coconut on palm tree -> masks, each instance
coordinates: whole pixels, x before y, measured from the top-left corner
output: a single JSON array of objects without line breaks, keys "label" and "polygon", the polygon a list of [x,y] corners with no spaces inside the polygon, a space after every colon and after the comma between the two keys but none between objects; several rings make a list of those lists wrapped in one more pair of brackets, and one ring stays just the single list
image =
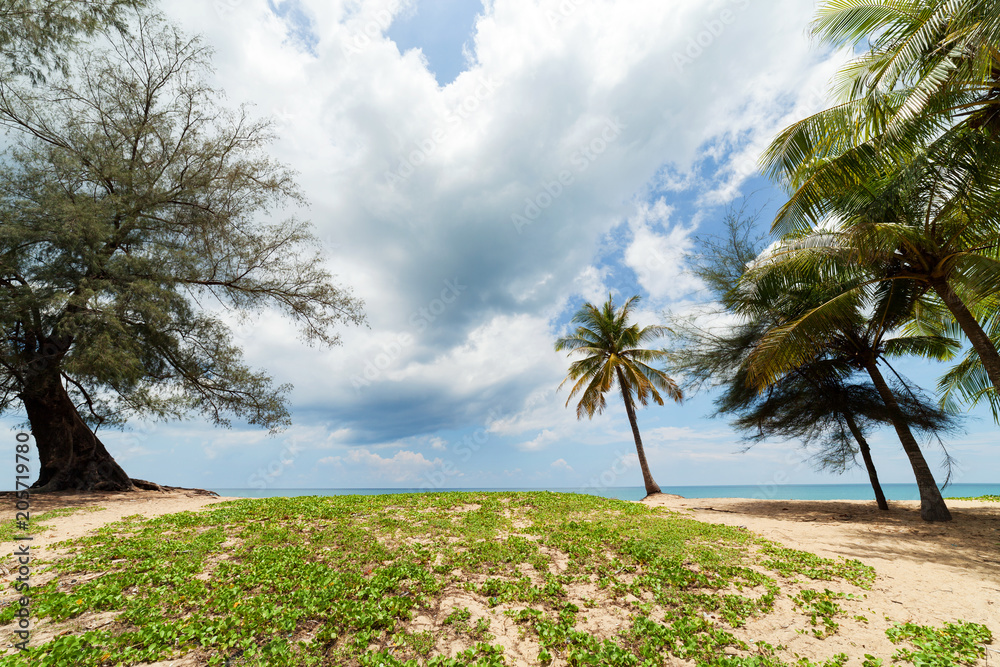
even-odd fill
[{"label": "coconut on palm tree", "polygon": [[555,345],[556,352],[564,350],[586,356],[571,363],[567,377],[560,386],[571,380],[575,382],[566,403],[582,392],[577,408],[578,420],[585,414],[591,419],[595,413],[600,415],[606,407],[605,394],[617,384],[621,392],[633,434],[647,495],[660,493],[660,489],[650,473],[636,420],[634,400],[645,406],[651,397],[659,406],[664,404],[660,389],[670,398],[678,402],[682,401],[682,393],[675,381],[664,372],[650,365],[666,357],[667,351],[660,349],[650,349],[643,346],[667,333],[666,327],[655,325],[641,327],[628,321],[633,307],[640,299],[639,295],[631,297],[617,310],[609,293],[609,298],[600,308],[588,302],[574,315],[572,322],[579,325],[572,335],[558,339]]}]

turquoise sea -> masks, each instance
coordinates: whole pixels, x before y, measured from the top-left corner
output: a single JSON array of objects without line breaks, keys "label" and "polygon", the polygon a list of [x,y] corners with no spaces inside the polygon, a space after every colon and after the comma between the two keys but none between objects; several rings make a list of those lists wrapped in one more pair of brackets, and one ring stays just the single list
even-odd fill
[{"label": "turquoise sea", "polygon": [[[866,484],[766,484],[759,485],[697,486],[680,486],[660,487],[663,492],[691,498],[751,498],[785,500],[873,499],[872,488]],[[236,489],[216,488],[212,490],[223,496],[255,498],[313,495],[327,496],[348,495],[370,495],[427,492],[427,489],[408,488],[290,489],[269,488],[261,489]],[[644,487],[606,487],[602,488],[444,488],[432,490],[437,492],[460,491],[546,491],[570,493],[582,493],[626,500],[640,500],[645,494]],[[1000,495],[1000,484],[955,483],[948,486],[941,491],[946,498],[988,495]],[[914,484],[882,484],[883,491],[889,500],[919,500],[918,489]]]}]

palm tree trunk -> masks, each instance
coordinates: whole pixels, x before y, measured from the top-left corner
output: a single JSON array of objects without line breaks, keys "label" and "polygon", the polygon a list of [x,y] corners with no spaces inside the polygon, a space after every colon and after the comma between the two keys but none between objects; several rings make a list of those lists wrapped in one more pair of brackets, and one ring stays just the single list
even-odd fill
[{"label": "palm tree trunk", "polygon": [[863,436],[852,415],[848,413],[842,413],[849,428],[858,443],[870,480],[879,510],[888,510],[889,508],[878,478],[877,473],[871,455],[869,446],[866,440]]},{"label": "palm tree trunk", "polygon": [[988,377],[999,395],[1000,393],[1000,356],[995,346],[980,324],[948,282],[944,280],[931,281],[931,286],[948,308],[978,354]]},{"label": "palm tree trunk", "polygon": [[921,518],[926,521],[950,521],[952,517],[942,497],[929,467],[916,441],[907,425],[903,414],[894,395],[879,370],[872,356],[868,356],[863,363],[883,401],[905,452],[909,459],[921,497]]},{"label": "palm tree trunk", "polygon": [[630,395],[628,391],[623,372],[618,368],[617,373],[618,379],[634,438],[638,457],[644,481],[645,488],[647,496],[655,494],[661,493],[660,488],[651,475],[645,455],[638,428],[634,409]]}]

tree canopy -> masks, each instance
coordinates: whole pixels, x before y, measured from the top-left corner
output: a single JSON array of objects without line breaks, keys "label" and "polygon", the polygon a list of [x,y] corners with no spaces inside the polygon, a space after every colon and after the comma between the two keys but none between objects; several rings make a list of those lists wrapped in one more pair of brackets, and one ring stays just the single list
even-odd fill
[{"label": "tree canopy", "polygon": [[557,340],[554,349],[584,356],[571,363],[567,377],[560,386],[574,380],[566,405],[580,393],[576,412],[578,418],[602,413],[606,406],[605,394],[617,384],[620,389],[632,430],[644,479],[647,495],[661,492],[649,470],[635,417],[634,400],[645,406],[651,399],[659,405],[665,404],[660,391],[679,403],[682,399],[682,393],[675,381],[663,371],[651,365],[665,358],[667,354],[665,350],[645,347],[666,332],[664,327],[656,325],[642,327],[630,321],[632,310],[641,297],[633,296],[616,309],[611,294],[601,307],[586,302],[574,315],[572,322],[578,325],[572,334]]},{"label": "tree canopy", "polygon": [[[823,282],[822,274],[800,275],[769,259],[781,250],[781,246],[768,250],[766,236],[755,233],[757,214],[747,214],[745,206],[728,210],[724,220],[724,231],[719,235],[698,237],[696,253],[690,257],[694,271],[720,306],[705,325],[703,312],[692,316],[668,315],[672,335],[670,366],[692,389],[706,384],[721,390],[714,402],[717,416],[726,416],[752,445],[767,438],[798,439],[803,446],[814,446],[814,460],[819,466],[842,472],[861,453],[880,507],[887,509],[866,438],[872,427],[894,424],[894,417],[874,384],[859,381],[856,374],[863,369],[856,355],[878,349],[865,342],[872,338],[863,318],[847,324],[838,321],[808,337],[815,347],[801,346],[799,352],[812,351],[794,358],[764,382],[755,381],[752,362],[766,343],[816,297],[816,286]],[[907,427],[933,435],[956,429],[955,417],[937,406],[900,376],[891,391]],[[763,265],[782,276],[783,282],[757,285],[753,268]]]},{"label": "tree canopy", "polygon": [[[68,75],[51,78],[44,86],[3,87],[0,114],[22,130],[0,173],[0,329],[5,333],[0,354],[0,412],[24,401],[44,460],[45,439],[34,422],[56,408],[52,398],[63,384],[88,425],[120,424],[132,416],[178,417],[192,410],[223,426],[233,417],[275,430],[290,421],[283,387],[274,387],[267,373],[247,367],[220,314],[224,309],[244,313],[273,309],[297,322],[307,342],[338,345],[337,324],[364,322],[361,302],[335,283],[308,223],[293,218],[273,219],[282,207],[304,203],[290,170],[268,156],[265,148],[273,138],[269,121],[253,119],[246,106],[231,111],[220,104],[220,92],[207,85],[211,50],[156,15],[135,15],[126,31],[104,30],[100,42],[71,56]],[[84,436],[76,425],[77,435],[48,435],[65,441]]]},{"label": "tree canopy", "polygon": [[829,45],[866,47],[837,73],[832,90],[835,105],[794,123],[780,133],[764,153],[765,171],[796,189],[804,183],[811,165],[864,147],[904,162],[912,149],[922,147],[943,133],[964,129],[980,130],[994,139],[1000,135],[1000,86],[1000,59],[996,47],[1000,34],[1000,9],[995,2],[984,0],[828,0],[819,5],[812,27],[813,34]]},{"label": "tree canopy", "polygon": [[0,0],[0,81],[23,75],[35,82],[42,81],[53,68],[65,68],[67,63],[67,49],[81,44],[79,39],[103,30],[124,28],[132,11],[148,6],[148,0]]}]

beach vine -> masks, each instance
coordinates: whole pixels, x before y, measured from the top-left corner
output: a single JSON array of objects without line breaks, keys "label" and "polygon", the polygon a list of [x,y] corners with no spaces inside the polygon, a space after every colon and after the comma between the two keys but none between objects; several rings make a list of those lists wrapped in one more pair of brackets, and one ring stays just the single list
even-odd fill
[{"label": "beach vine", "polygon": [[[198,512],[185,512],[148,519],[135,514],[83,538],[57,544],[64,553],[42,567],[52,578],[32,590],[37,636],[46,638],[25,652],[0,656],[2,667],[121,667],[189,656],[211,667],[270,666],[445,667],[511,665],[516,658],[533,664],[655,667],[680,659],[711,667],[831,667],[847,663],[841,652],[819,661],[790,654],[787,647],[749,639],[744,628],[772,613],[783,596],[799,604],[801,631],[825,636],[854,621],[846,607],[862,599],[875,571],[858,561],[827,559],[761,539],[746,529],[698,522],[677,513],[640,504],[576,494],[477,492],[403,495],[276,498],[227,501]],[[974,646],[957,652],[947,638],[984,643],[991,639],[985,627],[959,623],[940,630],[906,626],[891,637],[903,644],[893,660],[925,660],[926,655],[972,656]],[[11,624],[12,604],[0,612],[0,623]],[[824,582],[822,592],[808,587],[810,582]]]}]

